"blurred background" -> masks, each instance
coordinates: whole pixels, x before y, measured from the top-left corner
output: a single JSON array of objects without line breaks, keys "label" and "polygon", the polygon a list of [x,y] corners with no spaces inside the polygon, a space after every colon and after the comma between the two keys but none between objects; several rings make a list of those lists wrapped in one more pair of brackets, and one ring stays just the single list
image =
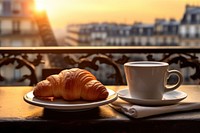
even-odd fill
[{"label": "blurred background", "polygon": [[[98,47],[105,46],[103,47],[117,46],[130,47],[141,46],[148,49],[151,46],[156,46],[157,49],[162,46],[186,46],[191,48],[200,46],[200,0],[111,0],[104,1],[100,0],[0,0],[0,47],[56,47],[60,46],[77,47],[87,46]],[[30,55],[24,53],[20,54],[13,51],[8,54],[2,51],[0,62],[0,80],[3,86],[13,84],[13,80],[18,79],[22,76],[22,81],[31,77],[23,74],[29,72],[32,67],[29,63],[32,63],[34,71],[36,71],[37,79],[35,82],[42,79],[42,69],[55,67],[61,69],[61,67],[66,68],[81,66],[86,62],[91,64],[93,59],[99,61],[108,61],[110,57],[114,60],[112,65],[119,64],[121,69],[126,61],[141,60],[145,60],[145,58],[169,61],[166,55],[158,54],[152,58],[152,55],[142,55],[135,53],[135,55],[131,54],[122,55],[119,47],[118,54],[113,55],[108,54],[103,58],[98,55],[98,60],[95,56],[91,56],[89,60],[83,60],[80,58],[90,56],[90,54],[83,55],[78,53],[76,55],[72,54],[62,57],[56,55],[35,53]],[[178,54],[178,61],[171,62],[171,68],[181,69],[185,79],[185,84],[196,84],[200,83],[189,79],[190,75],[196,72],[197,76],[199,71],[199,54],[194,53],[191,55],[185,54]],[[100,79],[107,84],[111,83],[108,77],[113,77],[113,75],[103,74],[115,71],[104,62],[98,69],[102,71],[97,73],[91,70]],[[193,68],[182,69],[179,65],[184,62],[187,62],[185,66],[189,66]],[[191,64],[191,59],[197,66]],[[195,80],[200,78],[195,75]],[[28,69],[23,66],[30,66]],[[119,57],[122,59],[114,59]],[[41,63],[43,59],[45,62]],[[80,47],[80,52],[82,51]]]}]

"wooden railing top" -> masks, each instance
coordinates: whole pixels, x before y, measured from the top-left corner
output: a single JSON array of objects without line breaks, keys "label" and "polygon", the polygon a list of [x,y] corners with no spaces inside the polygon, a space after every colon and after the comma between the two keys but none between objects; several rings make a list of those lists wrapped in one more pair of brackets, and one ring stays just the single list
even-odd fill
[{"label": "wooden railing top", "polygon": [[1,54],[6,53],[12,54],[31,53],[53,53],[57,54],[66,53],[87,53],[92,54],[97,53],[95,54],[102,53],[144,53],[142,54],[147,53],[200,53],[200,49],[199,45],[198,47],[178,46],[100,46],[96,47],[92,46],[80,46],[76,47],[66,46],[56,46],[54,47],[0,47],[0,52]]}]

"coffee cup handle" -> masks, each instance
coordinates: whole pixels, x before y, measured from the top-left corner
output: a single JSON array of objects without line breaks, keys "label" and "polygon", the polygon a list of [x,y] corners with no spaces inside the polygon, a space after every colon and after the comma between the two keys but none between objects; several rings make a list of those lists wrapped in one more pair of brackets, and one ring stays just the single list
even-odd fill
[{"label": "coffee cup handle", "polygon": [[168,70],[168,74],[167,72],[168,76],[167,74],[168,78],[172,75],[176,75],[178,78],[178,80],[176,84],[170,85],[166,85],[166,87],[164,88],[166,88],[165,91],[165,92],[174,90],[178,88],[182,83],[183,81],[183,77],[181,73],[179,72],[181,71],[175,70]]}]

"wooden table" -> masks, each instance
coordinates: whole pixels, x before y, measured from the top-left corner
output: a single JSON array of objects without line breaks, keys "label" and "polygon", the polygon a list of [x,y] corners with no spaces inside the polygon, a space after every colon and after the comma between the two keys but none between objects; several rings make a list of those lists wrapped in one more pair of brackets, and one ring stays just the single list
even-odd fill
[{"label": "wooden table", "polygon": [[[200,132],[200,110],[196,110],[187,112],[183,112],[173,113],[151,117],[139,119],[130,118],[120,113],[113,109],[108,105],[104,105],[87,111],[77,112],[67,112],[55,111],[32,105],[28,104],[23,100],[23,96],[33,88],[29,86],[18,86],[6,87],[0,86],[0,132],[7,132],[11,131],[22,132],[38,132],[36,133],[45,132],[84,132],[118,132],[163,132]],[[178,89],[187,93],[188,97],[184,100],[191,101],[200,102],[200,86],[190,85],[183,85]],[[107,88],[116,90],[122,89],[127,86],[107,86]]]}]

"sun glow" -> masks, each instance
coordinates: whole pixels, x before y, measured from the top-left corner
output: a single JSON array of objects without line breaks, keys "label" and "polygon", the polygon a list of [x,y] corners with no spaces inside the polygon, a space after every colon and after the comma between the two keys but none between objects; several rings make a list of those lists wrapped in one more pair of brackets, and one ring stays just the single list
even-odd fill
[{"label": "sun glow", "polygon": [[53,28],[62,28],[69,24],[74,24],[94,22],[107,22],[126,23],[131,24],[135,22],[150,23],[150,24],[154,23],[156,18],[164,18],[168,20],[172,18],[179,20],[181,19],[185,9],[186,4],[193,5],[200,5],[200,0],[126,0],[126,2],[119,0],[105,0],[107,1],[99,0],[35,0],[36,6],[38,8],[34,9],[38,12],[42,9],[46,11],[48,15],[49,19],[51,23]]},{"label": "sun glow", "polygon": [[45,10],[45,6],[43,5],[45,5],[42,0],[35,0],[36,9],[37,11],[41,11]]}]

